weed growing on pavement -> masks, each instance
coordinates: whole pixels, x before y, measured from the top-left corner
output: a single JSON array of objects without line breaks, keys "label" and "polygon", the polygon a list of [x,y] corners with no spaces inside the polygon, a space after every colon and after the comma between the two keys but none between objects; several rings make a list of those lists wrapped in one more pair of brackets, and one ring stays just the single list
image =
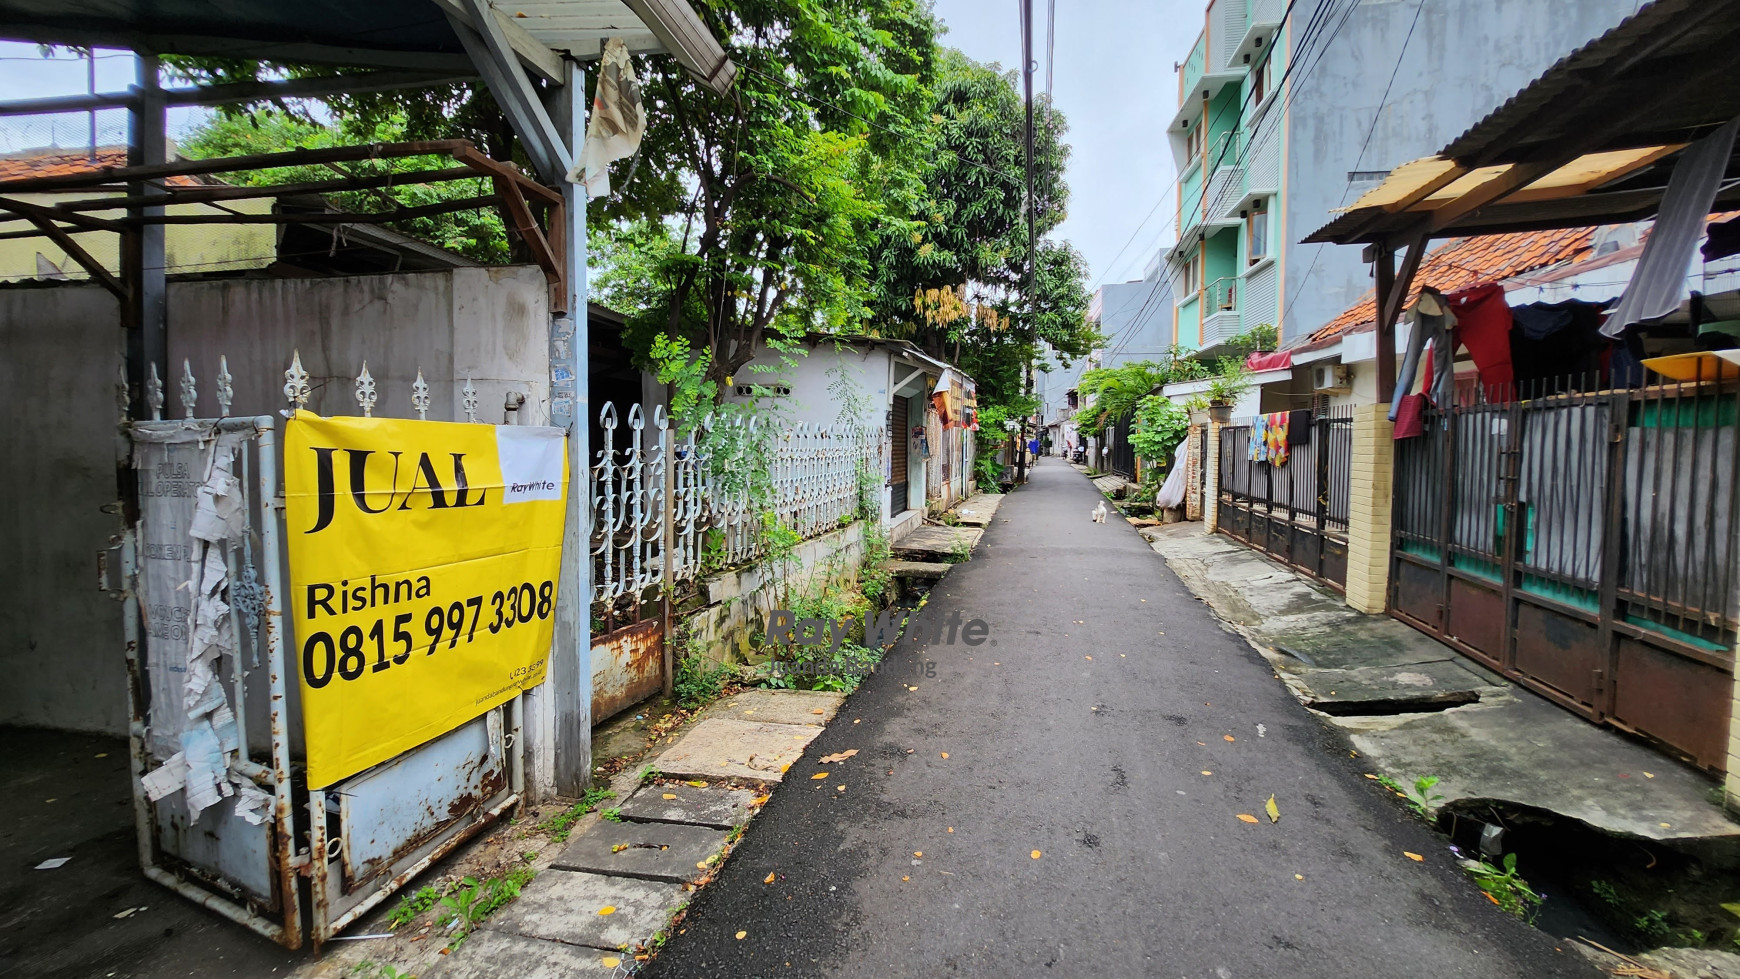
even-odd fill
[{"label": "weed growing on pavement", "polygon": [[1595,880],[1590,883],[1590,888],[1594,895],[1606,904],[1612,907],[1619,907],[1622,901],[1615,887],[1610,883],[1604,880]]},{"label": "weed growing on pavement", "polygon": [[485,878],[465,877],[454,886],[440,900],[436,926],[450,929],[452,935],[446,948],[450,951],[458,949],[474,929],[496,911],[516,899],[524,886],[532,880],[537,872],[531,866],[519,866],[500,877]]},{"label": "weed growing on pavement", "polygon": [[1479,887],[1503,910],[1532,924],[1544,900],[1516,871],[1516,854],[1504,855],[1502,869],[1484,860],[1467,869]]},{"label": "weed growing on pavement", "polygon": [[1633,928],[1642,935],[1654,939],[1666,938],[1671,933],[1671,929],[1668,923],[1668,916],[1666,912],[1658,909],[1652,909],[1637,917],[1633,922]]},{"label": "weed growing on pavement", "polygon": [[603,810],[600,814],[601,818],[608,821],[620,823],[624,821],[622,816],[620,807],[614,807]]},{"label": "weed growing on pavement", "polygon": [[967,541],[958,539],[952,543],[948,557],[948,563],[963,563],[971,559],[971,546]]},{"label": "weed growing on pavement", "polygon": [[409,923],[422,913],[435,906],[442,894],[431,886],[425,886],[415,891],[402,895],[398,903],[389,913],[387,919],[389,928],[394,929]]},{"label": "weed growing on pavement", "polygon": [[1385,775],[1379,775],[1376,780],[1382,785],[1406,801],[1422,819],[1429,819],[1431,807],[1442,801],[1444,797],[1441,793],[1431,792],[1432,788],[1442,780],[1437,776],[1423,776],[1416,778],[1411,789],[1392,777]]},{"label": "weed growing on pavement", "polygon": [[569,838],[574,824],[583,816],[591,812],[604,801],[615,797],[615,793],[609,789],[594,788],[586,791],[579,802],[541,824],[541,828],[549,832],[553,841],[564,842]]},{"label": "weed growing on pavement", "polygon": [[724,690],[731,676],[730,668],[694,653],[689,653],[681,657],[673,682],[673,690],[681,707],[688,710],[694,710],[705,706],[719,697]]},{"label": "weed growing on pavement", "polygon": [[389,964],[383,964],[365,960],[354,965],[344,973],[347,979],[416,979],[411,973],[405,972]]},{"label": "weed growing on pavement", "polygon": [[641,771],[638,776],[639,783],[643,785],[650,784],[662,776],[662,772],[652,765],[647,765]]}]

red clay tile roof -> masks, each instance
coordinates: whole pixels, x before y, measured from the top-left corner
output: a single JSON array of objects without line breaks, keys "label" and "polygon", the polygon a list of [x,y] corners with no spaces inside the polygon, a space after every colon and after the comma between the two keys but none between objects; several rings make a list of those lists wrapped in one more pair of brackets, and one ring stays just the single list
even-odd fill
[{"label": "red clay tile roof", "polygon": [[[127,152],[125,148],[109,147],[98,147],[94,164],[88,151],[38,150],[16,155],[0,156],[0,180],[71,175],[102,168],[118,168],[127,166]],[[201,181],[191,177],[179,176],[168,178],[163,182],[175,186],[197,186]]]},{"label": "red clay tile roof", "polygon": [[[1524,273],[1587,257],[1595,227],[1587,227],[1469,237],[1455,240],[1425,256],[1411,286],[1408,300],[1410,304],[1424,287],[1431,285],[1447,295],[1482,283],[1499,281]],[[1376,321],[1375,289],[1350,308],[1307,337],[1308,344],[1336,337]]]}]

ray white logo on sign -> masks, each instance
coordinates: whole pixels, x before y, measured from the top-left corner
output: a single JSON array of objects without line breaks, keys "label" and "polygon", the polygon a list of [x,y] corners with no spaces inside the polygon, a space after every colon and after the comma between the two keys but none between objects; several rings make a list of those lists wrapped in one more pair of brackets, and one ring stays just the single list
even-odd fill
[{"label": "ray white logo on sign", "polygon": [[[834,622],[819,618],[800,618],[793,611],[776,609],[769,614],[765,631],[766,643],[782,646],[825,647],[836,652],[853,632],[857,621],[851,615]],[[938,619],[928,642],[932,645],[961,643],[975,647],[988,642],[989,628],[984,620],[974,618],[963,623],[961,614],[957,609],[946,619]],[[873,649],[890,647],[899,637],[909,610],[892,607],[864,620],[864,646]]]}]

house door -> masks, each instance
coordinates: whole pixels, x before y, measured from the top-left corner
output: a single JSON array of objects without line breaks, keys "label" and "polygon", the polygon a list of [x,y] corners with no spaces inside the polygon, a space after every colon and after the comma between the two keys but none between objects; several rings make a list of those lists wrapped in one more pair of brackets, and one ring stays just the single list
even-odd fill
[{"label": "house door", "polygon": [[891,495],[890,514],[895,515],[910,509],[908,498],[908,455],[907,420],[909,416],[909,398],[897,395],[893,397],[886,430],[891,438],[890,469]]}]

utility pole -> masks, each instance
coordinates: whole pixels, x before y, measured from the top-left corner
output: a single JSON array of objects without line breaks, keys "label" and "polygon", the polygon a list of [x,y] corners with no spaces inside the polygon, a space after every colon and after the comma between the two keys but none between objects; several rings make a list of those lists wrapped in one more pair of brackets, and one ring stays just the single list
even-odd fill
[{"label": "utility pole", "polygon": [[[1025,108],[1025,175],[1028,245],[1028,280],[1026,302],[1029,329],[1036,331],[1036,204],[1034,188],[1034,113],[1033,0],[1020,0],[1022,13],[1021,23],[1024,58],[1023,69]],[[1027,469],[1027,432],[1028,416],[1023,413],[1019,435],[1020,441],[1017,451],[1017,483],[1025,482]],[[1023,396],[1031,396],[1032,374],[1030,363],[1024,372]]]}]

